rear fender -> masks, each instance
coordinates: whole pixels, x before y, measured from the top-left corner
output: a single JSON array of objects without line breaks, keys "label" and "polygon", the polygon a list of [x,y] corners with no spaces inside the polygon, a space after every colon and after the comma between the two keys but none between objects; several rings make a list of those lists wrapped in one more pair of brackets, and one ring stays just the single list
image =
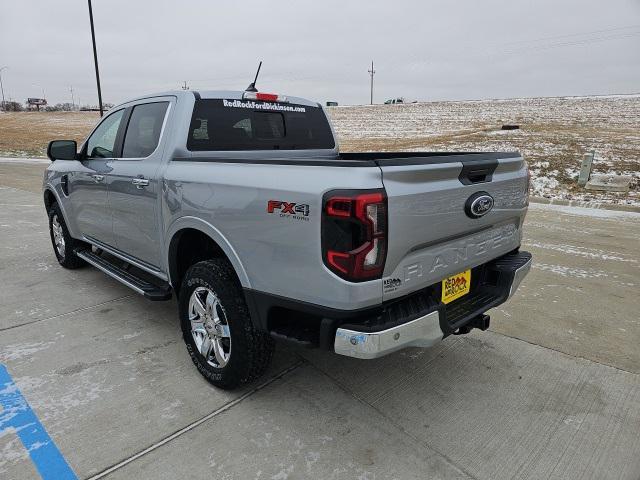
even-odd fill
[{"label": "rear fender", "polygon": [[177,219],[171,224],[166,233],[165,251],[164,255],[166,272],[169,272],[169,249],[171,240],[178,231],[187,228],[195,229],[200,231],[212,239],[222,250],[232,265],[243,288],[252,288],[245,269],[237,253],[225,236],[215,227],[209,223],[199,218],[190,216],[185,216]]}]

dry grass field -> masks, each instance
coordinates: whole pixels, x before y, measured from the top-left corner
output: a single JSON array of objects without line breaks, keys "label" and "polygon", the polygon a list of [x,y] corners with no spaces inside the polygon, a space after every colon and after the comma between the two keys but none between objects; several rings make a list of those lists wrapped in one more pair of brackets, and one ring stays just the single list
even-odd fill
[{"label": "dry grass field", "polygon": [[[601,97],[571,97],[420,103],[415,104],[333,107],[329,108],[343,151],[384,150],[388,151],[417,150],[444,151],[520,151],[529,163],[532,173],[532,191],[534,195],[558,198],[628,204],[640,204],[638,185],[640,178],[640,96],[605,96]],[[605,194],[588,192],[578,187],[576,181],[583,154],[595,150],[594,172],[627,174],[635,177],[631,192],[627,194]],[[519,130],[501,130],[502,124],[518,124]]]},{"label": "dry grass field", "polygon": [[[443,151],[520,151],[528,161],[532,171],[532,193],[539,196],[601,202],[640,205],[640,95],[619,96],[539,98],[450,102],[436,102],[399,105],[349,106],[328,108],[338,135],[342,151],[403,151],[420,150]],[[96,112],[0,113],[0,156],[18,157],[25,156],[43,157],[48,140],[59,138],[82,140],[99,118]],[[575,182],[583,153],[596,151],[595,172],[629,174],[635,178],[629,194],[607,194],[588,192],[578,188]],[[520,125],[519,130],[500,130],[505,123]]]},{"label": "dry grass field", "polygon": [[8,112],[0,114],[0,156],[9,157],[46,157],[46,147],[49,141],[55,139],[74,139],[80,143],[99,119],[99,113],[95,112]]}]

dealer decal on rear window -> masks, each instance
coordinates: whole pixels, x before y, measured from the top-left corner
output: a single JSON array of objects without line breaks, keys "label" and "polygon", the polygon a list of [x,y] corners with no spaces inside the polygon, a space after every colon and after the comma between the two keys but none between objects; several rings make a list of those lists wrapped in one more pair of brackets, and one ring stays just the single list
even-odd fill
[{"label": "dealer decal on rear window", "polygon": [[224,107],[252,109],[257,110],[277,111],[294,112],[299,112],[303,113],[306,112],[305,107],[296,106],[273,103],[249,101],[231,100],[223,99],[223,105]]}]

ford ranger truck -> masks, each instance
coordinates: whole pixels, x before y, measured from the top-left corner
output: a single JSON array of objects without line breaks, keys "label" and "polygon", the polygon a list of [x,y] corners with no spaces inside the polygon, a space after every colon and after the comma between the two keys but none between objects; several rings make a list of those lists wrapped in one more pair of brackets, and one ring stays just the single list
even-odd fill
[{"label": "ford ranger truck", "polygon": [[527,209],[529,178],[526,164],[519,153],[445,153],[431,152],[340,153],[329,119],[320,104],[305,99],[258,92],[226,91],[176,91],[137,98],[111,109],[78,149],[75,141],[52,141],[47,148],[51,163],[44,174],[44,196],[54,253],[65,269],[90,264],[153,301],[177,297],[180,323],[188,353],[203,376],[217,387],[234,388],[263,374],[272,357],[275,339],[361,359],[376,358],[407,347],[428,347],[451,335],[489,327],[488,310],[510,299],[531,267],[532,255],[520,250],[523,223]]}]

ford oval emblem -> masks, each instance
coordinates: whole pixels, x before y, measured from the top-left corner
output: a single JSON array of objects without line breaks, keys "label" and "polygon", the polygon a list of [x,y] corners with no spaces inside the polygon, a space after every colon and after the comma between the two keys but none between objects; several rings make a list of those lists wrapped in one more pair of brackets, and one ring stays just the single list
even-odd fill
[{"label": "ford oval emblem", "polygon": [[471,218],[479,218],[487,214],[494,206],[494,200],[492,196],[486,192],[477,192],[470,197],[466,202],[465,207],[465,213]]}]

